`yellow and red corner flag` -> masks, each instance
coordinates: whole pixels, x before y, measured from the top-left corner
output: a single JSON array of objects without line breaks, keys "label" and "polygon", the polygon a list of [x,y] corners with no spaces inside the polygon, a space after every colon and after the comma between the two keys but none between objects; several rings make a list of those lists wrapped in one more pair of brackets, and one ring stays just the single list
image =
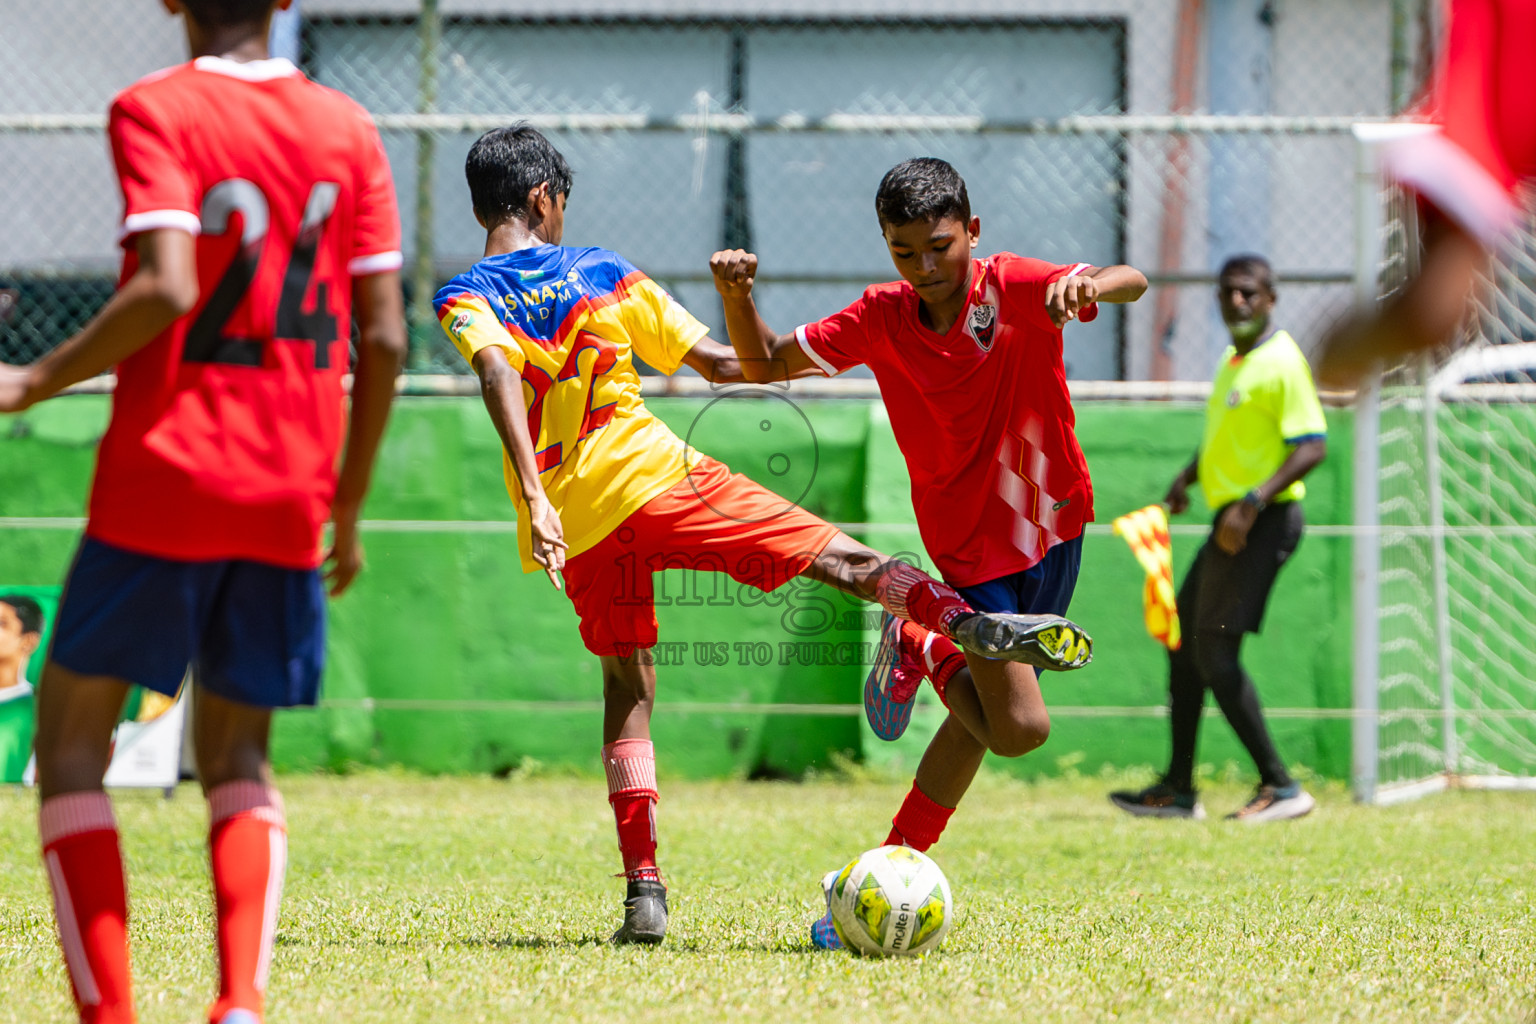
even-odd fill
[{"label": "yellow and red corner flag", "polygon": [[1171,548],[1167,516],[1162,505],[1154,504],[1119,517],[1113,521],[1113,531],[1124,538],[1147,574],[1143,591],[1145,623],[1150,635],[1170,650],[1178,650],[1182,641],[1173,582]]}]

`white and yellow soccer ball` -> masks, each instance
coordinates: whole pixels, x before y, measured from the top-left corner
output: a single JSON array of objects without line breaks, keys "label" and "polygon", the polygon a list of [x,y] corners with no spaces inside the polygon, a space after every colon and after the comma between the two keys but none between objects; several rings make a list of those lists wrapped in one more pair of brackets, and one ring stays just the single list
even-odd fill
[{"label": "white and yellow soccer ball", "polygon": [[883,846],[864,853],[842,869],[831,886],[830,905],[834,927],[846,948],[870,956],[919,955],[936,949],[949,928],[953,906],[949,883],[936,863],[922,853],[904,846]]}]

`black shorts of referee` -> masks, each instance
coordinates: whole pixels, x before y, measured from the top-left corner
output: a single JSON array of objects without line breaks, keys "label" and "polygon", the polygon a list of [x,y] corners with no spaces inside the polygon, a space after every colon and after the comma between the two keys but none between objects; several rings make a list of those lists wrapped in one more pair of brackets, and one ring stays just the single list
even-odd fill
[{"label": "black shorts of referee", "polygon": [[1248,534],[1245,547],[1236,554],[1228,554],[1217,545],[1215,525],[1229,506],[1216,510],[1212,532],[1198,553],[1178,593],[1177,607],[1183,631],[1187,634],[1210,632],[1229,634],[1259,632],[1268,599],[1280,569],[1298,547],[1305,525],[1300,501],[1273,503],[1260,512]]}]

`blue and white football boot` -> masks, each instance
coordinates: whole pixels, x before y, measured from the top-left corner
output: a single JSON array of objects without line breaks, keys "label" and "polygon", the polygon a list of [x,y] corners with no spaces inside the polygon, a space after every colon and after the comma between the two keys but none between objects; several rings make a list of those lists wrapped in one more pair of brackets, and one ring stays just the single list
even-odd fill
[{"label": "blue and white football boot", "polygon": [[826,914],[811,925],[810,935],[813,948],[835,950],[845,948],[833,922],[831,909],[832,887],[839,874],[838,869],[827,873],[821,882],[827,904]]}]

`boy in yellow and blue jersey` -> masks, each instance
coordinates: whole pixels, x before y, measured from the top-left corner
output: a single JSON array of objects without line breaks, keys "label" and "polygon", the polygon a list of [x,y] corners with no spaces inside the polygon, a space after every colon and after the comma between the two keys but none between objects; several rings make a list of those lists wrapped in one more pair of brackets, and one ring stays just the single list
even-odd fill
[{"label": "boy in yellow and blue jersey", "polygon": [[1258,768],[1260,779],[1254,798],[1229,817],[1251,823],[1300,817],[1313,809],[1314,801],[1289,774],[1266,728],[1255,686],[1238,659],[1242,638],[1260,629],[1267,600],[1282,565],[1296,549],[1303,531],[1304,477],[1326,456],[1326,423],[1307,361],[1288,332],[1270,327],[1270,317],[1276,297],[1272,268],[1261,256],[1246,255],[1229,258],[1219,274],[1218,299],[1232,342],[1221,358],[1207,407],[1204,435],[1197,456],[1175,478],[1164,500],[1175,514],[1188,508],[1187,488],[1198,481],[1216,515],[1212,535],[1197,555],[1176,600],[1185,635],[1179,648],[1170,652],[1170,713],[1172,745],[1169,768],[1161,780],[1144,791],[1111,793],[1113,803],[1134,815],[1203,818],[1193,783],[1194,760],[1206,688],[1211,690],[1224,715]]},{"label": "boy in yellow and blue jersey", "polygon": [[[688,472],[685,443],[643,406],[634,356],[669,375],[677,370],[708,330],[622,256],[602,249],[548,246],[528,257],[527,250],[485,258],[442,288],[435,301],[445,331],[468,360],[487,347],[500,348],[525,386],[529,437],[535,441],[534,464],[549,503],[558,510],[569,555],[579,553],[610,533],[634,511],[681,480]],[[525,572],[540,570],[527,520],[519,518],[519,541]],[[522,491],[510,454],[504,461],[505,480],[516,498]],[[601,445],[580,443],[598,431],[604,431]],[[555,387],[579,377],[587,387]]]},{"label": "boy in yellow and blue jersey", "polygon": [[657,680],[650,650],[657,641],[652,572],[677,566],[726,573],[739,582],[769,592],[801,574],[896,611],[984,656],[1059,669],[1076,668],[1088,660],[1089,642],[1061,616],[979,614],[955,592],[916,570],[861,545],[833,526],[689,447],[644,407],[635,357],[669,374],[686,365],[718,384],[745,380],[735,351],[707,337],[707,330],[626,259],[605,249],[562,247],[564,209],[573,177],[563,157],[536,130],[522,125],[487,132],[471,149],[465,169],[477,218],[487,231],[484,259],[439,290],[434,304],[444,330],[481,378],[484,402],[503,442],[505,480],[518,509],[519,544],[525,571],[544,570],[558,588],[562,578],[578,615],[583,643],[602,660],[605,707],[602,755],[628,885],[624,919],[614,943],[658,943],[667,925],[666,894],[655,859],[655,756],[648,729]]}]

